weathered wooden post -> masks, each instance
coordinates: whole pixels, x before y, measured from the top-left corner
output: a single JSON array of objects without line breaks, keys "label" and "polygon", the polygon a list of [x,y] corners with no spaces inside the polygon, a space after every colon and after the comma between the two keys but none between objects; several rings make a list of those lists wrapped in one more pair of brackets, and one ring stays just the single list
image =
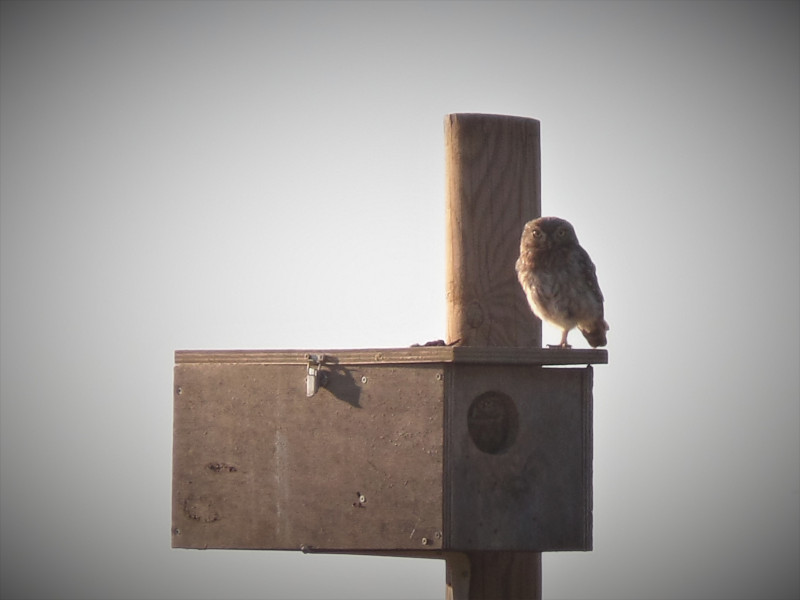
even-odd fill
[{"label": "weathered wooden post", "polygon": [[[175,357],[172,547],[268,549],[446,558],[448,595],[455,600],[540,598],[541,551],[591,550],[592,364],[608,362],[605,350],[542,349],[539,326],[528,310],[513,272],[523,223],[539,214],[539,148],[537,120],[485,115],[449,115],[446,121],[448,180],[448,335],[460,346],[345,350],[177,351]],[[548,369],[549,365],[585,365],[579,368]]]},{"label": "weathered wooden post", "polygon": [[[534,119],[482,114],[450,114],[445,120],[447,204],[447,280],[448,336],[466,346],[540,348],[541,344],[541,324],[533,317],[519,286],[514,268],[519,251],[519,240],[524,223],[541,215],[540,124]],[[448,582],[461,578],[461,590],[448,590],[453,599],[541,598],[541,552],[473,551],[465,555],[447,558]],[[515,478],[524,474],[509,472],[508,476]],[[469,570],[469,585],[464,579]]]}]

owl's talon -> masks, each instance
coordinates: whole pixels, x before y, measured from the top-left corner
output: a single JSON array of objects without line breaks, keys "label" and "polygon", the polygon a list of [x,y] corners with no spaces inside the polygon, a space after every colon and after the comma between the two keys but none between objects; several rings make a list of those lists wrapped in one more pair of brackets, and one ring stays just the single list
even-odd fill
[{"label": "owl's talon", "polygon": [[572,347],[571,345],[567,344],[548,344],[547,347],[550,348],[558,348],[571,349]]}]

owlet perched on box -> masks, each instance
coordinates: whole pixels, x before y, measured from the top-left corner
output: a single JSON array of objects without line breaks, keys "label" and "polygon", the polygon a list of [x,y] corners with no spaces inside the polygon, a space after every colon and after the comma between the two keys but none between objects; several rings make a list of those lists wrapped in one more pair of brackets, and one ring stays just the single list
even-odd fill
[{"label": "owlet perched on box", "polygon": [[579,244],[573,227],[568,221],[555,217],[542,217],[526,223],[520,242],[520,256],[516,263],[517,275],[533,312],[541,319],[557,326],[562,330],[560,347],[570,348],[567,339],[569,331],[577,326],[592,347],[605,346],[607,342],[606,331],[610,328],[604,319],[603,296],[598,284],[594,265],[588,254]]}]

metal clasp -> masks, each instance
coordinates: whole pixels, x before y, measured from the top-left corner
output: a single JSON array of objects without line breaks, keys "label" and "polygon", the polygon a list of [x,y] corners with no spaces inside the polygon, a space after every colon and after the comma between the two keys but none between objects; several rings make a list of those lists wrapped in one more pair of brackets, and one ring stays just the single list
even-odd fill
[{"label": "metal clasp", "polygon": [[311,397],[316,394],[320,386],[324,387],[327,383],[327,373],[323,372],[321,369],[325,359],[325,354],[307,354],[306,392],[307,397]]}]

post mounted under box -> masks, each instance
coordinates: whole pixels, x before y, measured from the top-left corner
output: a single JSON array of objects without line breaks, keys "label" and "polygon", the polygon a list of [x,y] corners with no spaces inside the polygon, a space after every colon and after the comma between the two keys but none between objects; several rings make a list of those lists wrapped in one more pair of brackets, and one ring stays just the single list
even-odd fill
[{"label": "post mounted under box", "polygon": [[[175,373],[173,480],[173,547],[338,551],[503,550],[526,551],[591,550],[592,520],[592,368],[587,365],[607,362],[606,350],[450,347],[419,347],[400,349],[301,351],[177,351]],[[575,368],[544,368],[549,365],[583,365]]]}]

